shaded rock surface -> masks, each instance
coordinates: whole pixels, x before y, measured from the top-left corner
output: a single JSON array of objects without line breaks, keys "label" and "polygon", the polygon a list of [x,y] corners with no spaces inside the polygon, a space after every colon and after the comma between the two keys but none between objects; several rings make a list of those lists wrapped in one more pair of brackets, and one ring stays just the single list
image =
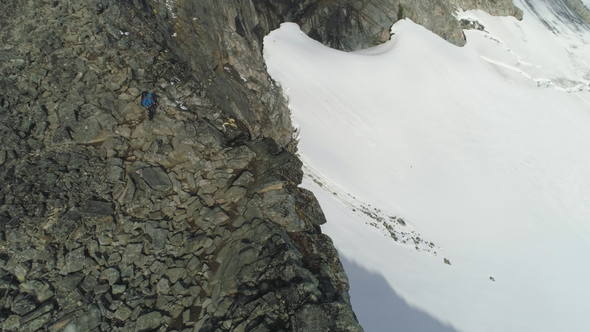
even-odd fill
[{"label": "shaded rock surface", "polygon": [[[267,74],[262,56],[262,38],[286,19],[299,22],[314,38],[345,50],[384,41],[392,22],[406,15],[429,24],[425,10],[440,6],[445,14],[432,19],[433,28],[451,12],[452,5],[435,2],[404,2],[375,0],[360,8],[357,2],[331,1],[263,1],[205,2],[190,0],[49,0],[4,0],[0,6],[0,166],[0,329],[11,331],[343,331],[361,331],[348,299],[348,283],[331,241],[319,228],[326,221],[314,196],[298,186],[302,173],[286,103],[279,89]],[[156,91],[160,104],[152,121],[138,102],[142,91]],[[455,26],[456,20],[450,20],[449,40],[461,41]]]},{"label": "shaded rock surface", "polygon": [[458,9],[483,9],[494,15],[514,16],[522,19],[522,11],[513,4],[512,0],[369,0],[297,1],[283,0],[272,2],[271,11],[288,20],[298,23],[303,31],[307,33],[313,38],[335,48],[346,50],[353,50],[373,46],[389,39],[391,26],[398,20],[408,18],[438,34],[443,38],[457,45],[461,46],[465,44],[465,37],[460,23],[454,17]]}]

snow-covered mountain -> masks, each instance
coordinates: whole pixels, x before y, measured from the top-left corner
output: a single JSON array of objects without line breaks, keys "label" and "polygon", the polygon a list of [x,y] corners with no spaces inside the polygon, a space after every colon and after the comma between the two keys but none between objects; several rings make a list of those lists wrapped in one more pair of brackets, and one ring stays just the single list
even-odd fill
[{"label": "snow-covered mountain", "polygon": [[590,331],[590,288],[587,283],[590,267],[586,260],[590,247],[590,27],[568,7],[566,0],[515,0],[524,13],[523,21],[510,17],[493,17],[481,11],[458,12],[456,16],[484,29],[466,31],[467,45],[456,47],[408,19],[394,24],[392,40],[378,47],[350,53],[330,49],[304,35],[295,24],[285,24],[265,39],[265,56],[270,74],[283,86],[300,132],[300,152],[308,170],[305,185],[317,194],[329,222],[324,230],[332,237],[350,275],[352,303],[366,331],[458,331]]}]

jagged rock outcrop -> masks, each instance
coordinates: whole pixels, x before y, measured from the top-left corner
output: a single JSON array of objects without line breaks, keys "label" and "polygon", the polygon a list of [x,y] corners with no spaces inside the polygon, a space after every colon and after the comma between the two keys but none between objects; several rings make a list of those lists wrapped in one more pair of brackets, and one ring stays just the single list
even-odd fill
[{"label": "jagged rock outcrop", "polygon": [[521,9],[515,6],[512,0],[450,0],[451,4],[454,4],[455,6],[464,10],[477,9],[484,10],[492,15],[503,16],[513,16],[519,19],[522,19],[523,13]]},{"label": "jagged rock outcrop", "polygon": [[[570,24],[574,23],[580,26],[590,27],[590,9],[580,0],[544,0],[548,3],[548,8],[555,13],[557,18],[563,21],[563,23]],[[549,22],[542,19],[542,21],[551,31],[558,32],[557,28],[555,26],[554,22]],[[525,0],[524,5],[528,7],[532,12],[538,15],[534,6],[531,2],[531,0]]]},{"label": "jagged rock outcrop", "polygon": [[[320,225],[326,221],[313,194],[297,187],[303,177],[286,103],[279,89],[266,73],[261,49],[263,37],[285,20],[299,22],[312,37],[345,50],[374,44],[390,38],[388,29],[396,19],[408,16],[456,42],[460,42],[460,30],[455,20],[448,20],[453,7],[446,2],[380,1],[262,1],[248,0],[208,2],[189,0],[5,0],[0,6],[0,178],[0,328],[7,331],[236,331],[361,331],[349,303],[347,280],[330,239],[321,233]],[[139,103],[141,91],[155,91],[161,104],[152,121]]]},{"label": "jagged rock outcrop", "polygon": [[[342,0],[332,1],[300,1],[295,5],[276,5],[276,11],[288,20],[298,23],[303,31],[315,39],[327,45],[344,50],[354,50],[379,44],[389,39],[391,26],[397,21],[404,18],[409,18],[441,36],[445,39],[457,45],[464,45],[466,41],[461,24],[456,20],[454,16],[458,9],[483,9],[494,15],[514,16],[521,19],[522,11],[513,4],[511,0],[444,0],[440,1],[424,0],[362,0],[358,1]],[[290,1],[285,0],[276,2],[280,4],[290,3]]]},{"label": "jagged rock outcrop", "polygon": [[[565,0],[565,5],[567,6],[562,6],[562,10],[568,11],[574,14],[572,15],[565,16],[571,18],[573,22],[586,24],[585,25],[590,27],[590,7],[588,6],[580,0]],[[557,0],[556,3],[560,3]]]}]

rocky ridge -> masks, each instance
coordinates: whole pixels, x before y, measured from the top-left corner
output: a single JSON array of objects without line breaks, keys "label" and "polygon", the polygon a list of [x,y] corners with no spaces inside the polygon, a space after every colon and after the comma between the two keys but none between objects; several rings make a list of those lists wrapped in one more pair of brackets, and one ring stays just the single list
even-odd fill
[{"label": "rocky ridge", "polygon": [[[386,15],[376,13],[378,4],[357,9],[358,2],[300,1],[266,2],[243,0],[230,3],[174,0],[6,0],[0,7],[0,134],[3,139],[0,154],[0,327],[7,331],[327,331],[361,331],[348,300],[348,283],[331,241],[319,228],[326,221],[314,195],[298,186],[302,173],[286,103],[280,89],[267,75],[261,51],[263,37],[285,20],[298,21],[314,38],[346,50],[389,38],[382,30],[414,9],[426,19],[428,15],[412,4],[400,14],[400,4]],[[147,111],[138,105],[141,91],[156,91],[161,102],[153,120],[148,119]]]},{"label": "rocky ridge", "polygon": [[[303,31],[313,38],[329,46],[348,51],[373,46],[389,39],[391,27],[398,20],[408,18],[425,27],[449,41],[459,46],[464,45],[466,41],[461,24],[455,17],[457,10],[483,9],[494,15],[513,16],[522,19],[522,11],[513,4],[512,0],[444,0],[440,1],[424,0],[362,0],[358,1],[342,0],[333,1],[300,1],[293,5],[286,6],[290,11],[280,11],[287,20],[298,23]],[[277,1],[283,3],[289,1]]]}]

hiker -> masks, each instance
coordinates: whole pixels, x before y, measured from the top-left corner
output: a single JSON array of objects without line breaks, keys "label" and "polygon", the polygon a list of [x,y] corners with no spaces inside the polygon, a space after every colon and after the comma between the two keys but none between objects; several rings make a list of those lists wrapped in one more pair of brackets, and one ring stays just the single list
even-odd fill
[{"label": "hiker", "polygon": [[148,110],[148,116],[149,120],[153,120],[158,104],[157,100],[157,96],[154,92],[150,92],[144,91],[141,95],[141,105]]}]

